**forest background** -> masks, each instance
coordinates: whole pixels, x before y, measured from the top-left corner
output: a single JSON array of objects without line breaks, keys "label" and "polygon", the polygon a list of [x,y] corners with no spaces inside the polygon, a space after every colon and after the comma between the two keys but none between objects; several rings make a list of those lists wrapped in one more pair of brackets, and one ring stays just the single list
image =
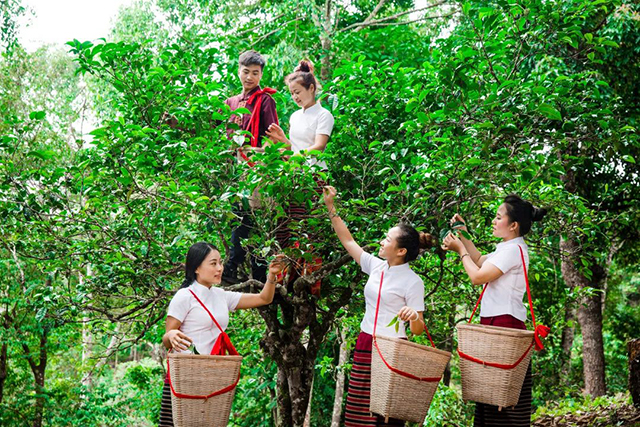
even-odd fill
[{"label": "forest background", "polygon": [[[302,58],[316,63],[323,106],[333,112],[337,123],[324,157],[330,167],[325,179],[340,190],[340,212],[359,242],[373,249],[389,227],[403,219],[436,236],[455,212],[463,215],[483,252],[495,246],[489,224],[502,197],[515,192],[550,211],[528,238],[531,255],[530,275],[537,320],[553,328],[544,350],[534,356],[534,420],[538,426],[569,419],[588,425],[624,425],[623,412],[639,419],[630,404],[627,342],[640,332],[639,214],[640,6],[635,2],[600,0],[500,0],[481,2],[386,0],[225,0],[138,0],[121,9],[104,40],[72,40],[65,51],[46,46],[28,53],[17,40],[18,18],[30,12],[20,0],[1,0],[0,119],[0,422],[4,426],[151,426],[157,422],[166,354],[160,344],[168,302],[181,282],[185,252],[194,241],[207,240],[228,252],[228,240],[237,220],[232,207],[259,187],[269,203],[255,213],[256,231],[247,243],[265,259],[281,251],[273,237],[290,200],[306,201],[312,214],[294,228],[299,247],[285,249],[292,260],[323,253],[324,267],[312,277],[304,276],[279,287],[272,307],[233,314],[228,332],[245,359],[231,417],[233,426],[340,426],[350,357],[364,309],[363,275],[342,251],[320,202],[308,196],[315,186],[309,166],[299,161],[283,161],[275,149],[258,156],[256,168],[237,163],[223,124],[230,115],[222,100],[240,91],[236,57],[247,48],[257,49],[268,58],[262,85],[278,89],[275,99],[284,129],[295,107],[282,80]],[[425,281],[427,324],[439,348],[456,349],[455,324],[466,321],[480,291],[469,282],[457,258],[433,248],[413,264]],[[425,426],[459,426],[472,424],[473,405],[462,401],[456,355],[435,396]],[[166,111],[178,118],[181,128],[171,129],[161,118]],[[251,280],[233,289],[256,292],[261,284]],[[318,277],[323,280],[319,298],[308,291]]]}]

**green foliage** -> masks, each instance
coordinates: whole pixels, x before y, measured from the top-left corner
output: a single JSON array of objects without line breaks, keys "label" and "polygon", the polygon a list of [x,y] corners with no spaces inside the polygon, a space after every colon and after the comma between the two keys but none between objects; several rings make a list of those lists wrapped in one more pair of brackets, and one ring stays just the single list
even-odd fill
[{"label": "green foliage", "polygon": [[[585,277],[593,277],[599,265],[608,269],[603,326],[609,389],[615,393],[625,389],[625,343],[640,326],[637,285],[638,211],[637,34],[636,8],[613,1],[526,1],[518,4],[461,2],[454,5],[455,21],[348,29],[369,16],[378,1],[359,1],[343,10],[327,44],[319,2],[216,2],[159,0],[170,28],[157,25],[152,4],[141,1],[122,11],[109,39],[95,43],[76,40],[68,43],[76,63],[63,54],[43,50],[33,55],[15,48],[12,61],[0,58],[0,276],[2,281],[0,342],[12,342],[0,416],[3,425],[23,425],[37,418],[37,402],[43,402],[44,425],[153,425],[157,420],[164,371],[160,343],[167,303],[181,280],[183,256],[194,241],[207,240],[224,249],[238,221],[233,208],[259,188],[265,203],[253,219],[257,230],[246,243],[263,259],[282,250],[274,238],[290,202],[306,203],[310,216],[291,228],[300,247],[284,251],[294,260],[322,252],[325,263],[343,255],[316,194],[315,171],[300,156],[285,160],[276,146],[254,156],[255,168],[238,162],[225,130],[230,111],[222,100],[238,91],[235,57],[249,45],[261,50],[269,60],[262,83],[279,89],[275,97],[282,122],[294,111],[282,79],[303,56],[315,61],[323,75],[322,102],[335,115],[336,127],[324,157],[330,170],[318,176],[339,189],[338,210],[358,242],[371,247],[398,221],[405,220],[434,235],[451,231],[448,219],[460,212],[480,250],[489,253],[495,244],[489,225],[504,195],[514,192],[550,210],[550,215],[527,236],[531,251],[530,276],[537,321],[553,327],[544,352],[535,355],[534,405],[541,408],[538,415],[598,407],[599,402],[582,402],[582,339],[570,312],[587,296],[603,292],[595,286],[569,289],[563,279],[561,241],[571,238],[581,244],[575,257]],[[275,423],[277,365],[262,352],[266,327],[258,313],[234,313],[228,332],[245,359],[230,422],[238,426],[269,426]],[[425,320],[438,348],[455,349],[455,324],[467,319],[479,293],[453,258],[433,247],[412,265],[425,281]],[[335,270],[323,281],[320,299],[290,290],[277,304],[296,294],[295,307],[312,307],[319,321],[334,314],[345,328],[347,348],[353,349],[364,307],[363,276],[354,262]],[[350,363],[337,367],[340,339],[332,326],[317,351],[310,424],[329,425],[337,372],[350,370]],[[453,359],[450,386],[439,385],[426,425],[471,424],[473,406],[460,400],[458,363]],[[101,122],[88,138],[67,130],[84,115],[87,94]],[[43,390],[36,387],[31,365],[43,351],[49,356]],[[381,18],[410,10],[413,2],[393,1],[380,10]],[[577,331],[570,355],[563,350],[562,330]],[[347,305],[333,309],[341,293],[352,295]],[[175,117],[180,125],[174,129],[164,123],[165,112]],[[280,312],[281,334],[290,333],[286,316]],[[93,373],[91,386],[81,380]],[[410,339],[426,344],[425,335]],[[133,357],[134,351],[154,359]]]}]

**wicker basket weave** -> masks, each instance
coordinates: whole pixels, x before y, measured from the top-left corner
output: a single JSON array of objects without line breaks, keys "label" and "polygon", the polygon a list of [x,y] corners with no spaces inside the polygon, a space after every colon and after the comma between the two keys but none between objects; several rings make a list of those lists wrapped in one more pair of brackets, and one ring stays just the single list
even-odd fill
[{"label": "wicker basket weave", "polygon": [[504,369],[485,365],[460,357],[460,365],[463,397],[464,401],[473,401],[501,407],[509,407],[517,404],[533,350],[532,343],[534,336],[534,332],[509,328],[474,324],[458,324],[458,350],[481,361],[506,365],[511,365],[515,363],[527,352],[525,356],[517,366],[511,369]]},{"label": "wicker basket weave", "polygon": [[[171,383],[176,393],[181,394],[199,396],[205,396],[235,383],[239,376],[242,356],[218,356],[172,353],[168,355]],[[206,399],[193,399],[176,397],[173,392],[171,396],[172,404],[173,419],[175,427],[226,427],[227,425],[235,393],[235,387],[228,392]]]},{"label": "wicker basket weave", "polygon": [[[403,376],[390,370],[381,359],[374,344],[372,354],[370,411],[385,417],[423,423],[439,381],[421,381]],[[450,359],[451,353],[426,346],[413,343],[403,339],[380,336],[376,336],[378,347],[389,365],[418,377],[426,377],[441,378]]]}]

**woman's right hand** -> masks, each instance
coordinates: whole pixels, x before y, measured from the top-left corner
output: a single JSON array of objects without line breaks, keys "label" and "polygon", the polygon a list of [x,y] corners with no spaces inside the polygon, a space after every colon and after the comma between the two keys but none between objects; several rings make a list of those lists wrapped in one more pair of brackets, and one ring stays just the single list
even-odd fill
[{"label": "woman's right hand", "polygon": [[327,208],[331,208],[333,205],[335,196],[337,195],[337,190],[332,186],[325,186],[323,190],[323,194],[324,202],[327,207]]},{"label": "woman's right hand", "polygon": [[451,218],[450,222],[450,226],[457,222],[461,222],[464,224],[462,225],[455,226],[454,229],[459,230],[464,230],[465,232],[469,232],[468,231],[465,220],[458,214],[457,213]]},{"label": "woman's right hand", "polygon": [[167,336],[172,348],[177,351],[182,351],[186,350],[190,347],[193,342],[191,338],[187,336],[178,329],[173,329],[167,333]]},{"label": "woman's right hand", "polygon": [[269,127],[266,132],[266,134],[272,141],[277,142],[287,142],[287,139],[285,134],[283,130],[278,124],[272,123]]}]

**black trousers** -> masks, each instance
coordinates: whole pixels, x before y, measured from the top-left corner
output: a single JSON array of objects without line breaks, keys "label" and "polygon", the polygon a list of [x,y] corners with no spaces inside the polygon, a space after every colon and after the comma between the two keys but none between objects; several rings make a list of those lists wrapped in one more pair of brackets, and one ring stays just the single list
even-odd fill
[{"label": "black trousers", "polygon": [[[230,272],[237,272],[238,268],[246,259],[247,252],[241,243],[243,239],[247,239],[253,226],[253,222],[250,213],[249,209],[243,209],[239,207],[234,213],[242,218],[241,223],[232,233],[231,240],[230,256],[225,268],[231,270]],[[251,256],[251,260],[252,278],[265,283],[266,279],[267,264],[258,260],[255,256]]]}]

